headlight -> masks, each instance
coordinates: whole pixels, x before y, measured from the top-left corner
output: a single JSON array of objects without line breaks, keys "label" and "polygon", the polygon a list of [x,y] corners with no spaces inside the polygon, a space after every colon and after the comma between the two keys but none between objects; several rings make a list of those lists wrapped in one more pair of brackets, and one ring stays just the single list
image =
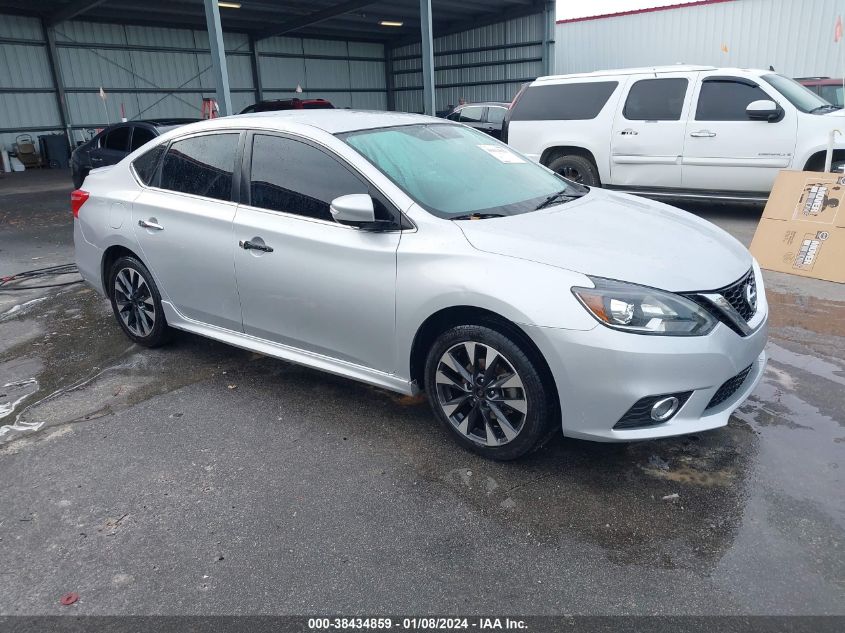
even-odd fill
[{"label": "headlight", "polygon": [[573,287],[572,291],[588,311],[602,324],[612,328],[635,333],[671,336],[701,336],[710,332],[718,321],[703,308],[694,302],[682,296],[651,288],[591,276],[596,288]]}]

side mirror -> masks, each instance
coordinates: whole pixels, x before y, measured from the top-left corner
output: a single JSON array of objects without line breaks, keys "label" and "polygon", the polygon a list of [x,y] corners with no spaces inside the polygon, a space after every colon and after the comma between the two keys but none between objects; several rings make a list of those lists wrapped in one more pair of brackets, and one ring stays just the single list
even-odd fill
[{"label": "side mirror", "polygon": [[330,211],[333,218],[337,223],[356,226],[371,225],[375,223],[375,214],[373,200],[368,194],[352,194],[338,197],[333,200],[330,205]]},{"label": "side mirror", "polygon": [[778,104],[770,100],[759,100],[751,103],[747,106],[746,113],[750,120],[767,121],[771,123],[779,121],[783,118],[784,111]]}]

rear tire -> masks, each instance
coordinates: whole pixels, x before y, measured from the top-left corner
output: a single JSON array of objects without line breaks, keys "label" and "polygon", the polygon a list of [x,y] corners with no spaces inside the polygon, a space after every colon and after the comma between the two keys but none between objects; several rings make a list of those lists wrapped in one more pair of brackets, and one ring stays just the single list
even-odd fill
[{"label": "rear tire", "polygon": [[579,184],[592,187],[601,185],[598,171],[593,162],[583,156],[575,155],[564,155],[556,158],[549,163],[549,168],[565,178]]},{"label": "rear tire", "polygon": [[489,459],[505,461],[519,458],[541,447],[556,431],[559,423],[552,385],[542,377],[546,374],[529,349],[513,337],[488,327],[477,325],[464,325],[451,328],[438,337],[429,351],[425,367],[425,388],[434,413],[462,446]]},{"label": "rear tire", "polygon": [[170,339],[172,331],[167,324],[162,307],[160,294],[150,272],[142,262],[133,256],[124,256],[116,260],[109,271],[108,282],[109,296],[114,314],[120,326],[128,337],[137,344],[151,348],[161,346]]}]

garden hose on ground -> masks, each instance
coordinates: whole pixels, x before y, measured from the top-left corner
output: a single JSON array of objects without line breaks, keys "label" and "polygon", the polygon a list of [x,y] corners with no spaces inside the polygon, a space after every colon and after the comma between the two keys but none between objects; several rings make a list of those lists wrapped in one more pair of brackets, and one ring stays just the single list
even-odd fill
[{"label": "garden hose on ground", "polygon": [[29,285],[28,283],[41,278],[72,274],[78,274],[78,270],[76,264],[66,264],[25,271],[7,276],[0,277],[0,292],[9,291],[20,291],[45,288],[61,287],[81,283],[82,279],[65,282],[34,285]]}]

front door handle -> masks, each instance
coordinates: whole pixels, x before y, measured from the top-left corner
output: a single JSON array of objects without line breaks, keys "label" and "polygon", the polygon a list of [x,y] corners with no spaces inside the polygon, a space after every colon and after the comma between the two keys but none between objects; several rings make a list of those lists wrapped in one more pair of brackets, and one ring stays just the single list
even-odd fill
[{"label": "front door handle", "polygon": [[700,131],[691,133],[690,136],[697,138],[711,138],[716,136],[716,133],[712,132],[708,130],[702,130]]},{"label": "front door handle", "polygon": [[629,136],[634,136],[638,135],[638,131],[631,129],[626,129],[622,131],[621,130],[620,135]]},{"label": "front door handle", "polygon": [[256,250],[268,253],[274,252],[274,249],[268,245],[255,243],[248,240],[239,240],[239,246],[245,250]]},{"label": "front door handle", "polygon": [[147,220],[139,220],[138,225],[143,228],[155,230],[159,231],[164,230],[164,227],[157,222],[154,218]]}]

